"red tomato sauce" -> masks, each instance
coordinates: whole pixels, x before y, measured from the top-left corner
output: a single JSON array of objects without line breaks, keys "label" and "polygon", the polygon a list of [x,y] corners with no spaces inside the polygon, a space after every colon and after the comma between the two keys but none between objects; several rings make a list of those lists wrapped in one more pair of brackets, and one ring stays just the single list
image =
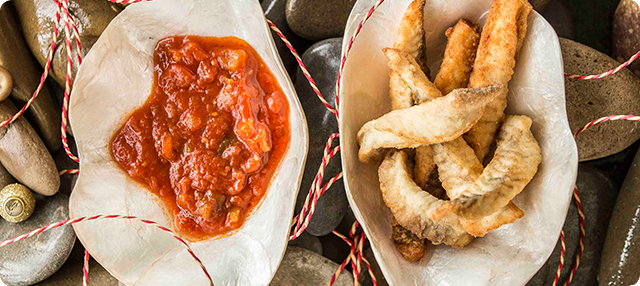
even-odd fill
[{"label": "red tomato sauce", "polygon": [[189,36],[172,36],[159,41],[154,52],[154,85],[148,100],[131,114],[121,128],[115,132],[111,145],[112,156],[119,166],[133,178],[161,198],[173,215],[176,229],[182,234],[197,239],[220,235],[240,227],[254,207],[258,204],[265,193],[290,141],[289,108],[288,102],[275,78],[261,58],[249,44],[235,37],[218,38]]}]

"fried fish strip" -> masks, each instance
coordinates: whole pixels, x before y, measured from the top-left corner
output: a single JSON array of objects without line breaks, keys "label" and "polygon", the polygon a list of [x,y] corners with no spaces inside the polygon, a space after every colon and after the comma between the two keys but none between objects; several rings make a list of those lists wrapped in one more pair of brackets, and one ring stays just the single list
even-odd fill
[{"label": "fried fish strip", "polygon": [[[465,87],[468,83],[479,39],[479,35],[475,26],[467,20],[461,18],[455,26],[447,30],[448,41],[443,61],[435,82],[438,89],[444,93],[455,89]],[[477,158],[473,150],[463,139],[459,137],[452,141],[444,143],[431,145],[439,176],[442,186],[446,191],[449,198],[456,198],[480,176],[483,170],[483,166]],[[460,219],[460,222],[465,230],[476,237],[485,235],[490,231],[499,227],[504,224],[508,224],[523,216],[524,212],[511,203],[500,211],[479,220]],[[413,171],[419,170],[421,166],[416,155],[416,166]],[[418,151],[426,147],[419,147]]]},{"label": "fried fish strip", "polygon": [[[426,52],[424,48],[423,12],[424,10],[425,0],[414,0],[409,5],[400,23],[398,31],[398,36],[394,44],[394,48],[409,53],[415,60],[420,67],[428,74],[428,69],[425,64],[426,60]],[[407,259],[411,261],[419,261],[424,255],[427,248],[426,242],[398,224],[394,221],[392,225],[393,240],[400,253]],[[411,107],[414,103],[413,97],[413,92],[396,72],[392,71],[390,75],[389,92],[391,104],[393,110]],[[435,168],[435,162],[430,165]]]},{"label": "fried fish strip", "polygon": [[409,230],[400,225],[394,217],[392,224],[392,239],[399,251],[407,260],[412,261],[419,261],[423,257],[427,250],[428,246],[425,240],[420,238]]},{"label": "fried fish strip", "polygon": [[488,151],[504,118],[504,113],[507,103],[507,85],[514,71],[517,55],[523,43],[527,28],[527,18],[532,6],[525,0],[494,0],[491,7],[487,21],[483,29],[482,34],[469,84],[470,88],[499,83],[505,86],[500,96],[486,106],[483,116],[479,121],[469,132],[465,134],[464,138],[474,150],[481,162],[482,162]]},{"label": "fried fish strip", "polygon": [[[424,49],[424,38],[423,15],[425,0],[414,0],[409,5],[400,23],[398,30],[398,36],[394,43],[394,48],[407,53],[414,58],[421,68],[428,74],[428,68],[426,68],[426,53]],[[413,105],[413,94],[411,90],[396,72],[392,71],[390,75],[389,93],[393,110],[407,108]]]},{"label": "fried fish strip", "polygon": [[439,208],[434,213],[434,220],[443,217],[448,217],[452,211],[466,219],[477,220],[495,213],[507,205],[515,196],[521,192],[535,175],[542,159],[540,147],[530,131],[532,120],[526,116],[514,116],[508,115],[505,120],[497,139],[497,147],[494,157],[484,170],[478,179],[459,195]]},{"label": "fried fish strip", "polygon": [[[478,46],[479,34],[477,30],[477,26],[465,19],[460,19],[457,24],[447,30],[446,33],[448,40],[442,63],[434,84],[439,91],[437,95],[434,93],[433,97],[438,97],[442,94],[447,94],[455,89],[467,87],[476,52]],[[416,166],[414,169],[414,179],[420,186],[427,187],[426,185],[433,172],[438,172],[438,168],[434,167],[433,152],[429,146],[423,146],[416,149]]]},{"label": "fried fish strip", "polygon": [[[432,145],[435,155],[434,159],[438,167],[441,182],[447,193],[450,198],[454,199],[458,197],[480,177],[483,171],[483,167],[477,158],[472,148],[468,146],[462,138],[457,138],[456,140],[440,144],[436,144]],[[488,216],[478,219],[471,220],[462,218],[460,221],[464,229],[473,236],[480,237],[484,236],[489,232],[505,224],[509,224],[524,216],[524,212],[516,206],[513,202],[509,202],[504,208]]]},{"label": "fried fish strip", "polygon": [[[442,96],[442,94],[433,83],[431,83],[425,74],[420,68],[418,62],[411,57],[411,55],[400,50],[387,48],[382,50],[389,60],[389,66],[392,70],[407,86],[412,92],[414,101],[418,104]],[[428,185],[433,171],[435,171],[435,165],[432,154],[431,147],[427,146],[421,146],[416,149],[416,168],[414,168],[414,179],[421,188],[429,189],[431,194],[436,196],[441,195],[442,190],[437,184],[432,186]]]},{"label": "fried fish strip", "polygon": [[430,82],[426,75],[422,70],[416,60],[409,54],[398,49],[388,48],[384,48],[382,51],[389,60],[388,64],[392,71],[399,75],[412,92],[414,101],[418,104],[435,98],[441,96],[441,94],[433,83]]},{"label": "fried fish strip", "polygon": [[481,116],[480,110],[498,95],[503,86],[500,85],[492,85],[474,89],[457,89],[445,96],[405,109],[392,111],[374,120],[367,122],[359,131],[357,137],[360,146],[359,153],[360,161],[366,163],[375,163],[375,156],[380,148],[394,148],[398,149],[409,148],[415,148],[419,146],[447,142],[460,136],[474,125]]},{"label": "fried fish strip", "polygon": [[408,155],[403,151],[394,150],[389,153],[380,166],[378,171],[382,195],[385,203],[390,209],[398,223],[415,234],[420,238],[427,238],[435,245],[443,243],[458,248],[462,248],[474,239],[463,228],[456,216],[447,216],[435,222],[432,218],[432,213],[445,202],[434,197],[417,186],[410,176],[411,168],[408,161]]},{"label": "fried fish strip", "polygon": [[446,34],[448,40],[442,64],[434,82],[435,86],[444,94],[447,94],[455,89],[467,87],[470,75],[478,46],[479,38],[478,27],[466,19],[460,19],[455,26],[447,29]]}]

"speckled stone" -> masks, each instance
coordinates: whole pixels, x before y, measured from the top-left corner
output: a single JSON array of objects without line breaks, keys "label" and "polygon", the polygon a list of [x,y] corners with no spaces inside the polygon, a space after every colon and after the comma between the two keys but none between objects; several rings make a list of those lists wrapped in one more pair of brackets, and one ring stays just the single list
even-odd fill
[{"label": "speckled stone", "polygon": [[[61,171],[71,169],[78,169],[79,165],[68,156],[62,147],[55,155],[54,159],[56,164],[57,170]],[[60,192],[70,195],[74,187],[78,177],[78,174],[68,174],[60,176]],[[69,136],[68,141],[69,146],[72,153],[78,155],[76,144],[73,137]]]},{"label": "speckled stone", "polygon": [[572,12],[563,1],[557,0],[556,1],[552,1],[542,10],[538,10],[543,17],[549,22],[556,32],[559,37],[565,38],[573,40],[576,36],[576,28],[573,14]]},{"label": "speckled stone", "polygon": [[640,153],[638,153],[625,179],[612,213],[604,246],[600,265],[599,278],[599,285],[604,286],[613,286],[634,285],[640,278],[640,273],[637,266],[640,265]]},{"label": "speckled stone", "polygon": [[[60,185],[60,179],[53,159],[44,144],[24,117],[20,117],[10,125],[0,129],[0,162],[13,177],[33,191],[48,196],[55,194],[58,190]],[[8,101],[2,101],[0,104],[0,121],[4,121],[17,112],[16,107]]]},{"label": "speckled stone", "polygon": [[[288,247],[283,259],[270,285],[275,286],[310,286],[325,285],[329,282],[339,265],[311,251],[296,247]],[[344,271],[338,277],[333,285],[338,286],[348,286],[353,285],[353,277],[348,271]]]},{"label": "speckled stone", "polygon": [[[52,30],[54,26],[57,6],[53,1],[31,0],[14,1],[18,12],[26,40],[31,50],[43,67],[50,47]],[[69,7],[70,13],[77,26],[82,44],[82,55],[86,54],[97,40],[110,21],[121,11],[121,7],[107,1],[83,0],[69,0]],[[64,35],[57,39],[57,47],[52,64],[53,71],[51,75],[59,85],[63,86],[66,79],[66,67],[67,63],[66,50],[64,43]],[[73,76],[78,68],[76,56],[72,56],[74,63]],[[72,45],[72,53],[76,54],[76,46]]]},{"label": "speckled stone", "polygon": [[[614,14],[612,25],[613,37],[613,54],[614,58],[621,62],[628,60],[629,58],[640,50],[640,7],[638,2],[633,0],[621,0]],[[628,67],[630,69],[640,76],[640,63],[636,61]]]},{"label": "speckled stone", "polygon": [[[640,114],[640,80],[628,69],[624,69],[614,75],[602,79],[592,80],[565,79],[566,102],[567,112],[571,129],[574,132],[589,122],[598,118],[614,114]],[[618,121],[596,125],[582,133],[576,138],[580,162],[604,157],[622,151],[640,138],[640,122]],[[574,74],[591,74],[600,73],[616,67],[620,64],[611,58],[591,48],[570,40],[560,38],[563,56],[565,73]]]},{"label": "speckled stone", "polygon": [[[309,149],[303,178],[296,205],[296,212],[300,211],[322,160],[322,154],[328,138],[332,133],[338,132],[336,117],[321,104],[300,69],[298,69],[295,87],[307,118],[309,133]],[[341,38],[332,38],[317,43],[312,46],[302,55],[302,59],[320,90],[330,104],[334,106],[334,97],[335,83],[340,62]],[[339,224],[347,210],[348,206],[343,181],[339,180],[319,199],[315,212],[306,231],[315,236],[322,236],[330,233]],[[325,171],[324,183],[341,171],[340,156],[336,155],[330,162]],[[334,145],[338,144],[338,140],[334,140]]]},{"label": "speckled stone", "polygon": [[[266,0],[261,2],[266,18],[274,23],[286,37],[299,54],[300,53],[304,52],[312,43],[297,36],[289,27],[286,21],[285,8],[287,0]],[[288,73],[293,76],[298,65],[293,55],[276,33],[272,31],[272,36],[276,45],[277,50]]]},{"label": "speckled stone", "polygon": [[320,239],[317,237],[307,233],[308,232],[303,232],[301,236],[289,242],[288,245],[291,246],[303,248],[312,251],[321,255],[323,254],[322,249],[322,245]]},{"label": "speckled stone", "polygon": [[286,11],[286,19],[290,27],[295,33],[301,37],[309,40],[316,41],[333,37],[338,37],[343,35],[347,20],[352,8],[356,1],[354,0],[326,0],[322,1],[312,0],[287,0]]},{"label": "speckled stone", "polygon": [[[13,80],[13,90],[10,98],[16,105],[23,106],[30,100],[40,81],[43,70],[30,52],[22,33],[13,2],[5,2],[0,8],[0,66],[9,72]],[[49,86],[44,85],[36,99],[26,111],[24,115],[38,133],[50,151],[54,151],[59,149],[61,145],[60,132],[60,110],[50,91]]]},{"label": "speckled stone", "polygon": [[[72,250],[76,237],[71,226],[64,226],[40,234],[4,247],[0,253],[0,279],[9,286],[20,286],[33,284],[45,279],[57,271],[64,264]],[[28,232],[42,226],[64,220],[69,218],[68,209],[69,196],[62,194],[58,194],[52,197],[36,196],[36,208],[34,214],[26,221],[16,224],[10,223],[0,220],[0,240],[6,240]]]},{"label": "speckled stone", "polygon": [[[593,286],[597,285],[597,276],[600,265],[600,258],[606,235],[608,224],[618,191],[618,187],[601,171],[591,166],[587,163],[581,163],[579,167],[577,185],[583,208],[586,216],[585,227],[587,233],[584,252],[579,266],[570,285]],[[564,226],[566,249],[565,261],[570,265],[575,260],[579,247],[579,220],[575,203],[571,203]],[[560,242],[558,241],[553,253],[546,263],[540,270],[529,282],[526,286],[540,286],[552,284],[557,270],[560,254]],[[564,269],[560,281],[563,286],[569,274],[570,266]]]},{"label": "speckled stone", "polygon": [[[33,286],[61,286],[82,285],[83,274],[82,270],[84,262],[84,249],[80,241],[76,240],[75,246],[74,246],[70,256],[61,268],[54,274],[45,280]],[[89,265],[89,285],[104,286],[118,286],[120,282],[98,263],[92,258]]]}]

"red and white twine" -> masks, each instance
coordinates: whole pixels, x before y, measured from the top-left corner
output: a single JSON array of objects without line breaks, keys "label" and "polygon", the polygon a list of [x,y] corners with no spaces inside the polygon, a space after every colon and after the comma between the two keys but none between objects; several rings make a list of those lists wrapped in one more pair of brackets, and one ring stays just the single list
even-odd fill
[{"label": "red and white twine", "polygon": [[[69,12],[68,0],[52,0],[57,5],[56,18],[50,49],[39,85],[29,101],[13,116],[0,124],[0,128],[14,122],[33,103],[43,86],[50,70],[60,26],[61,12],[63,16],[67,57],[66,76],[62,114],[61,130],[63,146],[68,156],[75,161],[79,161],[69,148],[67,140],[67,134],[69,97],[72,85],[72,32],[75,39],[77,60],[80,65],[82,61],[81,51],[82,47],[77,27]],[[340,146],[332,147],[334,139],[339,137],[339,133],[334,133],[328,139],[324,149],[323,158],[301,211],[293,220],[292,227],[291,240],[300,236],[307,227],[314,212],[318,199],[338,180],[342,178],[342,172],[333,177],[323,185],[324,170],[331,160],[340,150]],[[338,120],[339,116],[338,110],[340,81],[348,53],[351,49],[354,41],[364,24],[385,0],[379,0],[366,14],[349,40],[346,51],[342,58],[335,89],[335,107],[331,106],[323,96],[294,48],[281,31],[271,21],[267,20],[268,25],[284,42],[293,55],[320,101]],[[358,231],[359,224],[356,220],[351,227],[348,238],[334,230],[333,233],[347,243],[350,247],[350,254],[339,267],[327,285],[332,285],[343,270],[351,263],[352,270],[354,277],[354,285],[359,285],[359,279],[361,272],[361,263],[364,262],[373,284],[377,286],[377,281],[369,262],[363,255],[363,247],[365,243],[366,236],[363,230]],[[195,255],[186,241],[173,231],[152,221],[132,216],[112,215],[98,215],[67,220],[49,225],[0,243],[2,247],[55,228],[76,223],[101,219],[121,219],[136,220],[146,224],[154,226],[170,234],[185,246],[189,253],[199,265],[205,274],[211,286],[214,282],[200,259]],[[577,206],[580,225],[580,241],[578,253],[574,264],[565,285],[569,285],[579,264],[584,248],[586,234],[583,210],[577,188],[574,188],[573,197]],[[614,69],[601,74],[584,76],[565,74],[567,78],[588,80],[603,78],[611,75],[626,67],[640,56],[640,51],[627,61]],[[577,131],[575,136],[596,124],[617,120],[640,121],[640,116],[630,115],[612,115],[591,121]],[[560,233],[561,255],[553,286],[557,285],[563,268],[566,249],[564,231]],[[85,248],[84,256],[83,279],[83,285],[87,286],[90,255]],[[129,4],[150,1],[148,0],[107,0],[114,3]],[[60,170],[60,175],[77,174],[78,169]]]}]

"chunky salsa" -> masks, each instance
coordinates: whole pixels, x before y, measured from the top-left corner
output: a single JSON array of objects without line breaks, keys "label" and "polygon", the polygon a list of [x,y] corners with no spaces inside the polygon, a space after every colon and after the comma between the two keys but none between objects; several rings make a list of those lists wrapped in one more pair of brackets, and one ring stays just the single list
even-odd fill
[{"label": "chunky salsa", "polygon": [[248,215],[264,195],[290,141],[288,102],[273,75],[257,53],[244,41],[234,37],[219,38],[187,36],[174,36],[160,40],[155,49],[154,60],[155,72],[153,89],[146,103],[134,111],[114,135],[111,145],[112,156],[121,168],[163,200],[173,214],[176,228],[179,232],[196,239],[219,235],[240,227]]}]

